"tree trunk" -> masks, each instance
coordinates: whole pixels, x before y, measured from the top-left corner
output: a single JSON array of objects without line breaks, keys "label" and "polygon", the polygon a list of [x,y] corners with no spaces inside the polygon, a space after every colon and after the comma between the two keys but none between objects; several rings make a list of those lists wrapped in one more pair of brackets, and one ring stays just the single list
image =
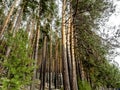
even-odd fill
[{"label": "tree trunk", "polygon": [[74,50],[75,52],[74,47],[74,34],[73,23],[71,23],[71,48],[72,62],[72,90],[78,90],[77,81],[76,68],[75,55],[75,54]]},{"label": "tree trunk", "polygon": [[[34,60],[35,58],[34,65],[36,68],[37,66],[38,54],[39,44],[40,32],[40,30],[38,29],[40,29],[38,25],[37,27],[37,35],[36,40],[35,53]],[[36,73],[37,69],[35,68],[33,72],[33,79],[32,77],[33,81],[33,82],[31,86],[31,90],[35,90],[35,87],[34,80],[36,80]]]},{"label": "tree trunk", "polygon": [[4,32],[7,25],[10,19],[10,17],[12,14],[15,6],[18,0],[15,0],[12,5],[7,17],[5,21],[4,20],[4,25],[3,25],[0,35],[0,39],[2,37],[3,33]]},{"label": "tree trunk", "polygon": [[68,67],[67,58],[67,54],[66,41],[66,36],[65,23],[65,14],[66,4],[66,0],[63,0],[62,11],[62,32],[61,30],[62,34],[62,61],[63,65],[62,63],[63,67],[62,66],[63,70],[63,80],[64,86],[64,90],[70,90],[70,85],[69,78]]},{"label": "tree trunk", "polygon": [[72,86],[72,71],[71,58],[70,45],[70,39],[71,33],[70,35],[71,22],[71,18],[69,18],[69,22],[67,23],[69,23],[68,27],[67,36],[67,52],[68,56],[67,54],[68,58],[68,66],[69,74],[70,86]]},{"label": "tree trunk", "polygon": [[58,41],[56,39],[55,53],[56,51],[55,60],[55,83],[54,81],[55,85],[55,89],[56,89],[58,84],[57,85],[58,79]]},{"label": "tree trunk", "polygon": [[42,56],[43,61],[41,65],[42,65],[42,71],[39,73],[42,73],[41,78],[40,90],[44,90],[45,88],[45,72],[46,60],[46,52],[47,40],[47,36],[45,36],[44,38],[44,42],[43,46],[44,44],[43,49],[43,58]]},{"label": "tree trunk", "polygon": [[59,54],[60,62],[59,67],[60,71],[59,69],[60,77],[59,79],[60,83],[60,88],[62,84],[63,86],[63,82],[62,79],[63,81],[62,74],[62,39],[60,39],[60,56]]},{"label": "tree trunk", "polygon": [[51,71],[52,68],[51,67],[52,63],[51,65],[52,61],[52,35],[50,33],[50,54],[49,67],[49,90],[51,90],[52,77],[52,69]]},{"label": "tree trunk", "polygon": [[81,72],[81,77],[82,81],[85,81],[86,79],[84,69],[83,65],[82,60],[79,61],[80,65],[79,68]]}]

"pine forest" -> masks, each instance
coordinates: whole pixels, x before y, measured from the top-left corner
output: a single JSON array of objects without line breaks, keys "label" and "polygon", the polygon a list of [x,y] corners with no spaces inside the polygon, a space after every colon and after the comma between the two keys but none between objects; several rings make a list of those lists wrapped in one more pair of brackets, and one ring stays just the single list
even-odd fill
[{"label": "pine forest", "polygon": [[[120,43],[113,43],[98,33],[101,31],[101,28],[104,24],[115,11],[115,6],[113,3],[114,0],[0,0],[0,90],[120,90],[120,68],[114,63],[110,62],[111,53],[115,47],[119,47]],[[116,33],[112,39],[112,40],[117,41],[116,38],[120,37],[120,33]],[[105,32],[101,34],[106,34]]]}]

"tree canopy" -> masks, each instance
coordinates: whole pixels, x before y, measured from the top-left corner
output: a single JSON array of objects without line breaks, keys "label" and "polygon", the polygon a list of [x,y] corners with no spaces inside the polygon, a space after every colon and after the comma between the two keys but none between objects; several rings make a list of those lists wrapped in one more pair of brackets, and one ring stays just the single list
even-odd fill
[{"label": "tree canopy", "polygon": [[[63,90],[61,89],[68,90],[99,90],[104,89],[102,90],[116,89],[120,88],[120,71],[118,67],[114,64],[109,62],[109,58],[106,57],[111,49],[111,46],[105,43],[109,43],[103,39],[97,32],[100,28],[99,27],[104,20],[107,20],[114,11],[114,6],[112,0],[55,0],[0,0],[0,90],[51,90],[56,89]],[[62,12],[60,15],[60,10]]]}]

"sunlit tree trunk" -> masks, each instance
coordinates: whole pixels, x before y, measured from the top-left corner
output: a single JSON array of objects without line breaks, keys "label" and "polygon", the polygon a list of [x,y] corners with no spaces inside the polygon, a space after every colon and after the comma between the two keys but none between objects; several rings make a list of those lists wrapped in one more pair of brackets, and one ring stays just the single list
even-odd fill
[{"label": "sunlit tree trunk", "polygon": [[72,62],[72,90],[78,90],[77,81],[76,68],[75,55],[75,51],[74,47],[75,49],[74,42],[74,34],[73,21],[71,24],[71,48]]},{"label": "sunlit tree trunk", "polygon": [[[35,53],[34,60],[35,58],[34,65],[36,68],[37,67],[38,55],[39,43],[40,34],[40,30],[39,23],[37,26],[37,30],[36,35],[37,33],[36,42],[35,49]],[[36,77],[37,69],[35,68],[33,72],[33,79],[32,77],[33,82],[31,86],[31,90],[35,90],[35,86],[34,82],[36,79]]]},{"label": "sunlit tree trunk", "polygon": [[3,33],[4,32],[7,25],[10,19],[10,17],[12,14],[14,10],[14,8],[18,0],[15,0],[12,5],[7,17],[6,16],[6,20],[5,20],[0,34],[0,39],[2,37]]},{"label": "sunlit tree trunk", "polygon": [[68,67],[67,58],[67,54],[66,41],[66,35],[65,22],[65,14],[66,4],[66,0],[63,0],[62,4],[63,2],[62,9],[62,61],[63,65],[62,63],[63,67],[62,66],[63,70],[63,78],[64,90],[70,90],[70,85],[69,78]]},{"label": "sunlit tree trunk", "polygon": [[71,32],[70,34],[71,30],[70,32],[71,26],[71,18],[69,18],[68,24],[67,37],[67,48],[68,60],[68,64],[69,76],[70,82],[70,86],[72,86],[72,68],[71,61],[71,57],[70,44],[70,40]]}]

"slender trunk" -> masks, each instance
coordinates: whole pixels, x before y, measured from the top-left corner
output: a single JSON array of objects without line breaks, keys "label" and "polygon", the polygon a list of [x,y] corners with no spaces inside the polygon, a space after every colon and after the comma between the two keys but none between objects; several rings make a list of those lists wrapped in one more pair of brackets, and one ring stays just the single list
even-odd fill
[{"label": "slender trunk", "polygon": [[68,23],[69,23],[68,27],[67,36],[67,48],[68,60],[68,66],[69,74],[70,86],[72,86],[72,71],[71,58],[70,45],[70,32],[71,22],[71,18],[70,18]]},{"label": "slender trunk", "polygon": [[55,51],[56,49],[55,53],[56,51],[55,60],[55,90],[57,87],[58,77],[57,79],[58,75],[58,71],[57,73],[58,69],[58,41],[56,39],[56,44]]},{"label": "slender trunk", "polygon": [[[45,70],[44,68],[45,74],[44,75],[45,77],[44,82],[44,86],[47,86],[48,88],[49,84],[48,82],[49,72],[49,56],[48,49],[48,45],[46,45],[46,55],[45,66]],[[44,88],[45,88],[46,87],[44,87]]]},{"label": "slender trunk", "polygon": [[[38,25],[37,28],[37,33],[36,42],[35,51],[35,55],[34,60],[35,58],[34,65],[36,68],[37,66],[38,54],[39,44],[40,32],[40,30],[38,29],[40,29]],[[35,68],[33,72],[33,79],[32,77],[33,81],[33,82],[31,86],[31,90],[35,90],[35,86],[34,81],[36,78],[36,73],[37,69]]]},{"label": "slender trunk", "polygon": [[66,41],[66,36],[65,23],[65,14],[66,4],[66,0],[63,0],[62,11],[62,56],[63,60],[62,58],[63,68],[62,66],[63,70],[63,80],[64,86],[64,90],[70,90],[70,83],[69,78],[68,67],[67,58],[67,54]]},{"label": "slender trunk", "polygon": [[4,32],[7,25],[10,19],[10,17],[12,14],[15,6],[18,0],[15,0],[12,5],[7,17],[5,21],[4,22],[0,35],[0,39],[2,37],[3,33]]},{"label": "slender trunk", "polygon": [[62,61],[61,56],[61,39],[59,39],[58,44],[58,63],[57,67],[58,71],[58,88],[61,88],[62,83],[60,82],[62,81],[61,74],[61,59]]},{"label": "slender trunk", "polygon": [[33,39],[31,43],[32,51],[32,59],[36,58],[35,57],[35,52],[36,40],[37,36],[36,32],[32,33],[34,34],[33,37]]},{"label": "slender trunk", "polygon": [[81,72],[81,77],[82,81],[85,81],[86,79],[84,69],[83,65],[82,60],[80,60],[80,64],[79,68]]},{"label": "slender trunk", "polygon": [[77,58],[76,65],[77,78],[79,81],[79,77],[81,80],[81,76],[79,68],[79,61],[77,57],[75,58]]},{"label": "slender trunk", "polygon": [[[29,43],[30,47],[34,47],[32,45],[34,44],[32,43],[34,40],[34,36],[33,38],[35,25],[35,20],[34,19],[30,20],[32,21],[32,25],[29,27],[31,28],[29,34],[28,35]],[[30,56],[31,60],[33,57],[33,53],[31,53]],[[40,56],[39,54],[38,56]],[[33,50],[32,49],[32,51],[33,51]],[[39,61],[40,61],[40,60],[39,59]],[[31,65],[32,65],[32,64],[31,63]]]},{"label": "slender trunk", "polygon": [[30,34],[29,38],[30,42],[31,47],[32,45],[33,38],[35,25],[35,20],[33,18],[32,22]]},{"label": "slender trunk", "polygon": [[52,73],[51,67],[52,63],[51,65],[52,61],[52,35],[50,35],[50,54],[49,67],[49,90],[51,90],[51,84],[52,80],[51,76],[53,75],[51,75]]},{"label": "slender trunk", "polygon": [[75,56],[75,52],[73,51],[75,51],[74,46],[74,34],[73,23],[71,23],[71,48],[72,62],[72,90],[78,90],[77,81],[76,68]]},{"label": "slender trunk", "polygon": [[41,79],[40,90],[44,90],[45,88],[45,72],[46,60],[46,48],[47,44],[46,46],[47,42],[47,36],[45,36],[44,38],[44,42],[43,46],[44,44],[43,51],[43,55],[42,60],[43,58],[42,67],[42,71],[39,73],[42,73]]},{"label": "slender trunk", "polygon": [[63,83],[62,79],[63,81],[62,74],[62,39],[60,39],[60,57],[59,55],[60,59],[60,66],[59,64],[60,72],[59,70],[60,74],[60,88],[62,84],[63,86]]}]

